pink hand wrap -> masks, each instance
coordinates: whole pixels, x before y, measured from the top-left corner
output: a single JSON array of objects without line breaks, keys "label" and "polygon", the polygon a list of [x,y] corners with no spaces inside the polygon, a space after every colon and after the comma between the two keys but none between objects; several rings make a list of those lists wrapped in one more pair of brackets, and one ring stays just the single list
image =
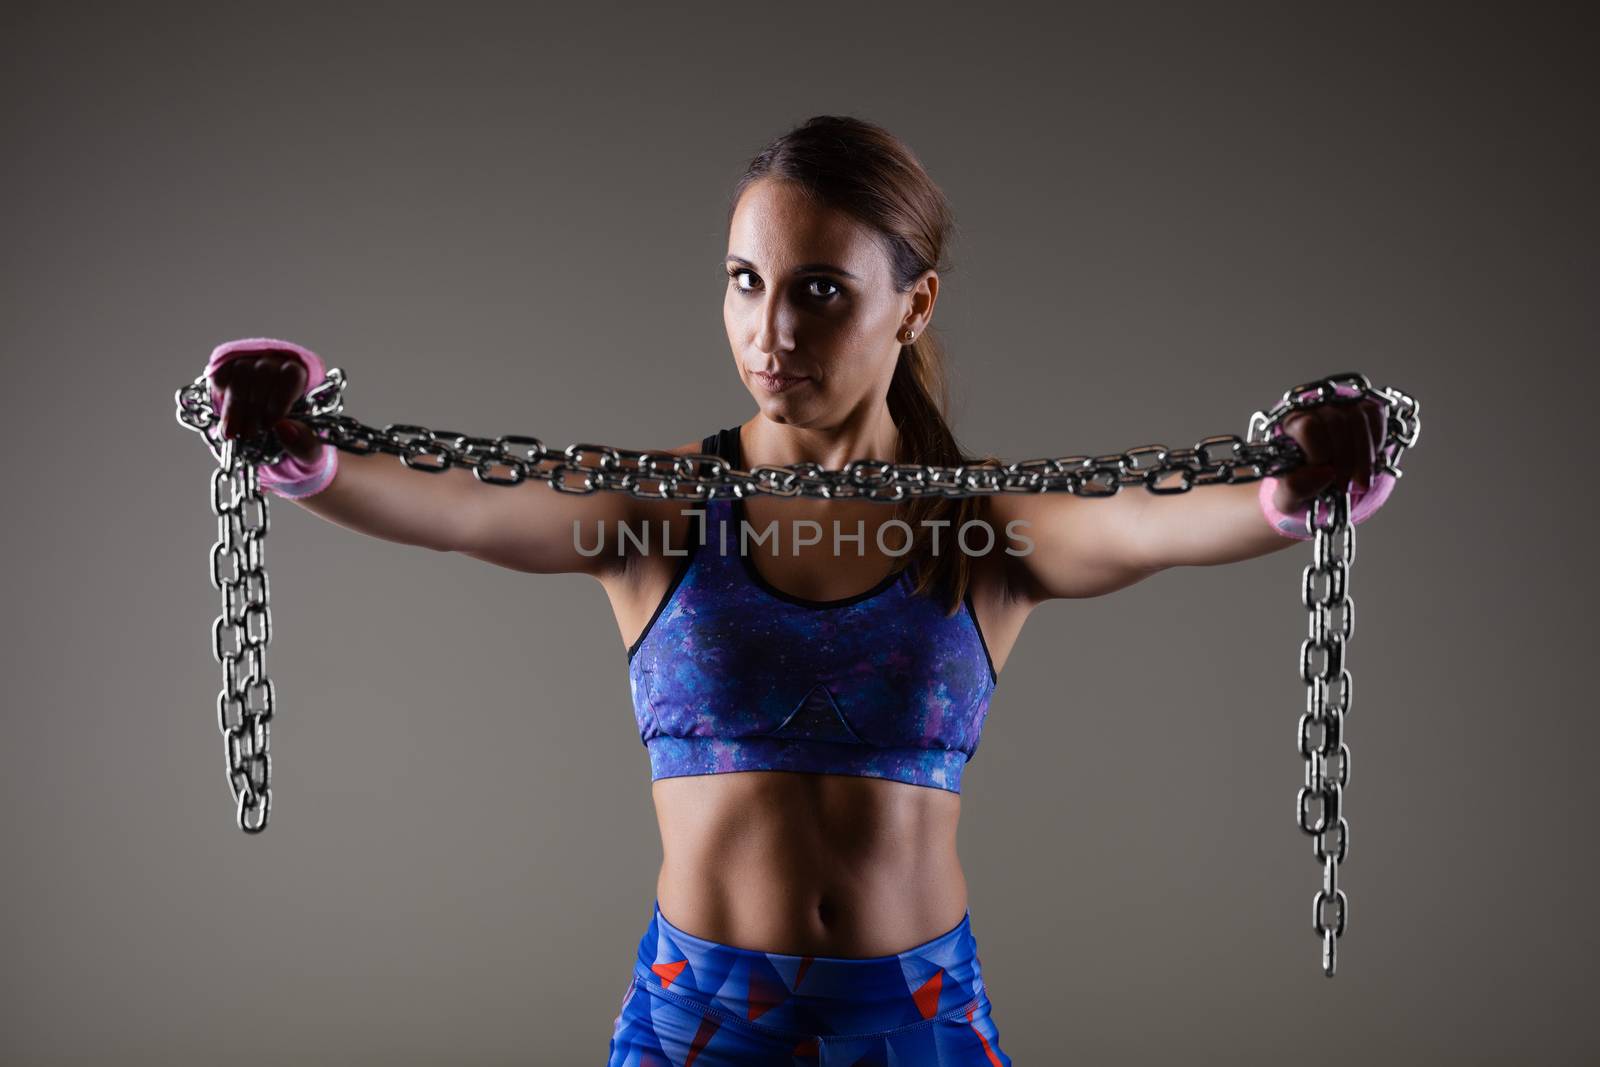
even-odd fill
[{"label": "pink hand wrap", "polygon": [[[338,469],[338,449],[323,442],[315,459],[305,462],[286,451],[280,462],[259,467],[260,485],[278,495],[291,499],[303,499],[323,490],[333,481]],[[291,342],[268,338],[246,338],[227,342],[215,348],[204,370],[209,381],[216,369],[235,359],[269,350],[287,351],[299,357],[307,372],[306,392],[322,383],[327,378],[323,361],[311,350]],[[220,416],[222,403],[221,392],[212,384],[210,392],[213,408]],[[220,421],[207,433],[213,440],[220,440]]]},{"label": "pink hand wrap", "polygon": [[[1307,526],[1305,512],[1292,516],[1279,511],[1273,504],[1273,497],[1280,479],[1272,476],[1261,479],[1258,500],[1262,511],[1272,528],[1281,535],[1294,540],[1311,540],[1315,535]],[[1350,519],[1352,525],[1358,525],[1372,516],[1387,500],[1396,482],[1395,476],[1378,471],[1373,476],[1371,489],[1364,489],[1353,481],[1349,485],[1351,506]],[[1355,387],[1336,385],[1335,390],[1339,396],[1354,396],[1360,393]],[[1273,436],[1279,438],[1286,436],[1280,428]]]}]

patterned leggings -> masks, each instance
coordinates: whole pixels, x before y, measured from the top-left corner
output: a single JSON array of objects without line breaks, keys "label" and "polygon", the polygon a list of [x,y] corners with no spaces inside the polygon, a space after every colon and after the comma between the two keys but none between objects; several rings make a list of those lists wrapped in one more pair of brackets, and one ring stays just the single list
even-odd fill
[{"label": "patterned leggings", "polygon": [[897,1067],[1010,1067],[1012,1059],[1000,1048],[968,914],[951,931],[895,955],[867,958],[784,955],[728,946],[688,934],[664,920],[657,903],[638,948],[634,974],[624,994],[610,1044],[608,1067]]}]

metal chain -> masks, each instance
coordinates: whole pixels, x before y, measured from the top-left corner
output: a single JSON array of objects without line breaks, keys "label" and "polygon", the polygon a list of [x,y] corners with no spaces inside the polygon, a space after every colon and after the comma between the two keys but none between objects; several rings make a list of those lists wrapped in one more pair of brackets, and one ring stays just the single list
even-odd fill
[{"label": "metal chain", "polygon": [[[1350,779],[1350,749],[1344,738],[1344,722],[1353,694],[1353,677],[1346,664],[1345,646],[1354,632],[1354,601],[1349,592],[1357,530],[1349,521],[1352,501],[1347,487],[1325,493],[1312,501],[1303,518],[1313,540],[1313,560],[1302,572],[1300,600],[1309,613],[1307,638],[1301,645],[1297,672],[1307,687],[1306,711],[1299,718],[1296,747],[1306,761],[1303,784],[1296,796],[1296,826],[1313,837],[1313,855],[1322,868],[1322,885],[1313,899],[1313,929],[1322,941],[1322,968],[1328,978],[1335,974],[1337,941],[1347,924],[1347,896],[1338,884],[1338,866],[1348,855],[1349,823],[1343,812],[1343,793]],[[1347,374],[1290,389],[1272,410],[1252,414],[1248,435],[1253,440],[1276,430],[1293,410],[1324,402],[1357,403],[1371,393],[1364,376]],[[1405,449],[1415,444],[1420,434],[1420,403],[1395,389],[1384,389],[1381,396],[1387,403],[1386,431],[1373,474],[1387,473],[1400,479],[1399,460]],[[1336,385],[1356,386],[1362,393],[1347,399],[1337,394]],[[1338,754],[1338,774],[1328,777],[1328,759]],[[1335,904],[1333,924],[1325,922],[1325,906]],[[1337,679],[1338,699],[1329,702],[1329,685]],[[1329,848],[1328,836],[1337,826],[1337,848]],[[1314,800],[1319,810],[1314,822],[1309,813]],[[1320,732],[1316,745],[1312,743],[1312,731]],[[1329,622],[1337,612],[1338,624]]]},{"label": "metal chain", "polygon": [[[557,450],[530,436],[479,437],[404,423],[375,428],[342,414],[346,375],[335,367],[288,412],[337,449],[357,454],[389,453],[414,470],[436,473],[463,466],[486,484],[510,487],[537,480],[566,493],[625,492],[640,498],[699,501],[759,494],[894,501],[928,495],[958,497],[1004,493],[1068,492],[1082,497],[1106,497],[1135,485],[1157,494],[1184,493],[1196,486],[1249,482],[1286,473],[1305,463],[1303,451],[1280,428],[1290,413],[1322,403],[1353,405],[1370,398],[1385,405],[1386,434],[1374,472],[1402,476],[1398,460],[1420,435],[1420,403],[1394,387],[1375,388],[1359,372],[1338,374],[1289,389],[1271,410],[1253,412],[1245,437],[1229,434],[1206,437],[1184,450],[1150,444],[1118,453],[948,467],[857,460],[831,471],[812,463],[735,469],[721,457],[576,444]],[[220,527],[210,558],[211,584],[222,592],[223,612],[213,625],[213,656],[224,668],[218,710],[239,827],[249,834],[265,829],[271,809],[269,735],[274,696],[263,658],[272,633],[262,546],[270,524],[257,468],[283,458],[283,446],[270,430],[251,440],[222,439],[205,374],[175,391],[178,423],[201,434],[220,465],[212,477],[212,508]],[[1308,686],[1307,709],[1299,721],[1297,748],[1306,761],[1304,783],[1296,797],[1296,826],[1314,838],[1313,852],[1323,869],[1323,885],[1314,898],[1314,929],[1322,939],[1323,973],[1334,975],[1336,942],[1346,927],[1347,898],[1338,884],[1338,865],[1347,855],[1349,829],[1342,798],[1349,779],[1349,749],[1343,734],[1353,683],[1344,648],[1354,630],[1349,584],[1355,541],[1348,488],[1324,493],[1309,506],[1304,519],[1313,536],[1313,561],[1302,574],[1301,602],[1309,612],[1309,638],[1300,646],[1299,675]],[[1336,903],[1336,920],[1324,922],[1324,906]],[[1338,700],[1329,700],[1329,682],[1338,676]],[[1330,778],[1327,760],[1337,752],[1338,772]],[[1327,836],[1337,824],[1338,845],[1330,850]],[[1316,822],[1308,814],[1313,800],[1321,807]]]}]

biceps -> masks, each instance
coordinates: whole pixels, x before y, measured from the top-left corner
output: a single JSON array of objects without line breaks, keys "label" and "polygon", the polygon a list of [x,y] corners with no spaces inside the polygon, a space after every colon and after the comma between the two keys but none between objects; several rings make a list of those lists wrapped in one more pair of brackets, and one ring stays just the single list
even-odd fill
[{"label": "biceps", "polygon": [[1050,493],[1028,502],[1025,533],[1035,542],[1025,554],[1012,557],[1012,567],[1022,594],[1031,601],[1099,596],[1124,588],[1160,571],[1146,548],[1141,526],[1148,497],[1132,490],[1123,490],[1111,497],[1095,498]]},{"label": "biceps", "polygon": [[459,553],[512,570],[530,573],[585,573],[597,576],[621,567],[625,561],[618,547],[622,527],[630,525],[630,497],[613,491],[577,494],[553,490],[548,484],[530,482],[515,486],[498,486],[479,483],[471,488]]}]

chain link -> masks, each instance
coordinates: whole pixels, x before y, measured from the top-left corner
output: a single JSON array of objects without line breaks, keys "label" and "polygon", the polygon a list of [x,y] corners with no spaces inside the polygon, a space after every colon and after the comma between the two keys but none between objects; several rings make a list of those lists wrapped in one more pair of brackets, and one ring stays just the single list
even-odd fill
[{"label": "chain link", "polygon": [[[1420,435],[1420,403],[1399,389],[1372,387],[1365,376],[1352,371],[1290,388],[1271,410],[1253,412],[1245,435],[1207,436],[1184,450],[1149,444],[1125,452],[946,467],[857,460],[831,471],[812,463],[735,469],[721,457],[576,444],[557,450],[530,436],[479,437],[406,423],[374,428],[342,414],[346,375],[334,368],[288,412],[336,449],[357,454],[391,453],[413,470],[435,473],[462,466],[486,484],[510,487],[537,480],[566,493],[625,492],[640,498],[694,501],[758,494],[895,501],[925,495],[958,497],[1004,493],[1068,492],[1082,497],[1106,497],[1135,486],[1157,494],[1184,493],[1197,486],[1249,482],[1286,473],[1305,463],[1304,453],[1281,429],[1290,413],[1322,403],[1353,405],[1370,398],[1384,404],[1386,432],[1374,472],[1401,478],[1399,459]],[[212,508],[220,527],[210,558],[211,582],[222,594],[223,611],[213,625],[213,655],[224,671],[217,707],[239,827],[256,834],[267,826],[271,805],[269,737],[274,691],[265,669],[265,650],[272,636],[263,542],[270,526],[258,468],[283,458],[283,446],[270,430],[251,440],[223,439],[205,374],[175,391],[177,422],[201,434],[219,464],[212,476]],[[1355,543],[1348,488],[1326,493],[1310,503],[1304,519],[1313,536],[1313,560],[1302,573],[1301,602],[1309,613],[1309,635],[1299,650],[1299,675],[1308,687],[1306,710],[1299,720],[1297,746],[1307,765],[1296,801],[1296,826],[1309,835],[1324,876],[1312,910],[1326,976],[1335,973],[1336,942],[1346,927],[1347,898],[1338,884],[1338,867],[1348,852],[1349,825],[1342,811],[1351,758],[1343,731],[1354,684],[1344,656],[1355,622],[1349,588]],[[1329,902],[1337,906],[1331,925],[1323,915]],[[1329,700],[1330,681],[1338,679],[1338,699]],[[1338,772],[1330,777],[1328,762],[1337,755]],[[1337,848],[1327,838],[1337,828]]]}]

